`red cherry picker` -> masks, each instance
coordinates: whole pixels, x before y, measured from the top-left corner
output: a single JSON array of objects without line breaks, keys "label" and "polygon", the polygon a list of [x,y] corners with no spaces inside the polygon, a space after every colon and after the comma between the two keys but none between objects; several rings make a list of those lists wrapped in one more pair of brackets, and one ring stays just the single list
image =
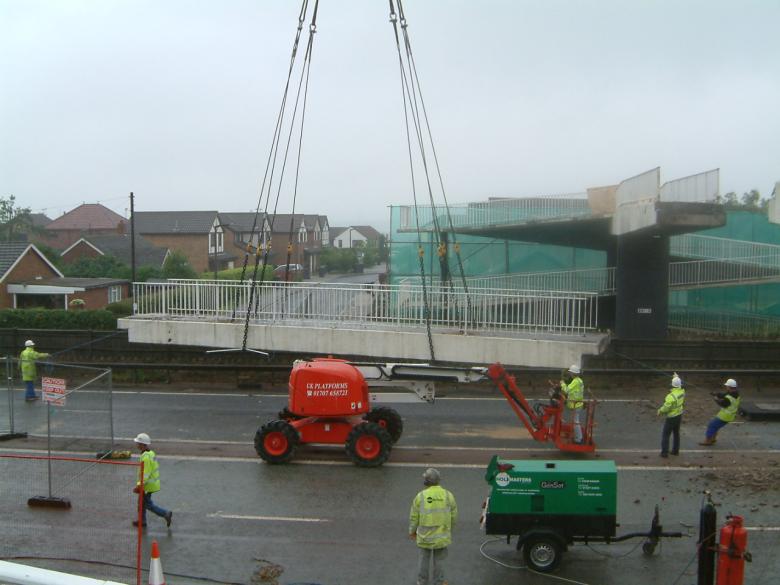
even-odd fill
[{"label": "red cherry picker", "polygon": [[[435,401],[435,383],[471,383],[490,379],[502,393],[533,439],[542,442],[552,442],[561,451],[585,453],[594,451],[593,432],[595,401],[585,401],[585,420],[582,431],[583,441],[579,444],[573,442],[573,424],[564,420],[564,399],[554,391],[549,401],[531,406],[511,375],[498,362],[488,367],[455,367],[408,363],[382,364],[354,363],[334,358],[320,358],[310,361],[296,361],[290,374],[288,404],[279,414],[279,418],[263,425],[256,433],[254,444],[258,455],[269,463],[284,463],[290,460],[298,446],[309,443],[326,444],[343,444],[347,453],[356,465],[367,467],[379,466],[389,458],[393,444],[402,436],[403,420],[395,409],[374,405],[379,402]],[[417,397],[402,393],[375,394],[369,388],[400,387],[413,391]]]}]

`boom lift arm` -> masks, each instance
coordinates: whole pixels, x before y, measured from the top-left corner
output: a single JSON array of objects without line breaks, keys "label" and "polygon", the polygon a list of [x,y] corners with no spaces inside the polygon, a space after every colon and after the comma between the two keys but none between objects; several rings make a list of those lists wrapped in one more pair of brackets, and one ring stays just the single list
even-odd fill
[{"label": "boom lift arm", "polygon": [[561,451],[578,452],[594,452],[593,427],[596,403],[592,400],[585,401],[584,413],[585,419],[582,423],[583,443],[573,443],[574,423],[565,421],[565,400],[557,389],[552,394],[548,404],[537,403],[532,407],[516,383],[515,377],[510,375],[500,363],[495,363],[488,367],[450,367],[411,363],[351,363],[364,377],[369,387],[399,387],[412,390],[417,397],[396,393],[371,393],[371,400],[385,402],[411,402],[420,399],[432,403],[435,398],[435,382],[460,383],[472,383],[490,379],[504,396],[512,409],[534,440],[542,442],[552,441]]}]

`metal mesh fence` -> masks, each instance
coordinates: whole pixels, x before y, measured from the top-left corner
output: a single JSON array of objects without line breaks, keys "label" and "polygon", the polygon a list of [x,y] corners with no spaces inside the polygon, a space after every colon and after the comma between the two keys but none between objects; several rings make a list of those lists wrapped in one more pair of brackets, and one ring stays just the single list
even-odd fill
[{"label": "metal mesh fence", "polygon": [[[71,458],[2,454],[0,458],[0,557],[6,560],[16,559],[30,565],[102,579],[108,579],[126,583],[136,583],[140,576],[140,541],[138,529],[132,526],[132,520],[138,519],[140,497],[132,493],[141,463],[107,461]],[[48,500],[49,478],[51,478],[51,495],[70,506],[41,505],[40,500]]]},{"label": "metal mesh fence", "polygon": [[[0,437],[5,438],[15,438],[26,434],[32,447],[101,452],[109,452],[113,449],[112,388],[111,370],[42,361],[37,363],[37,375],[34,383],[35,393],[39,400],[25,401],[25,384],[22,378],[18,358],[5,357],[4,362],[7,383],[0,389]],[[44,381],[50,389],[58,391],[56,404],[41,400]]]}]

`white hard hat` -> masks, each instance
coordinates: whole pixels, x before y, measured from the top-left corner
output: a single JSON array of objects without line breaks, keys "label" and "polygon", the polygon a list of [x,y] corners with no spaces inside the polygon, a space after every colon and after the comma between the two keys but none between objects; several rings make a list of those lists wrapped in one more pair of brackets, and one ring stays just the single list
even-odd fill
[{"label": "white hard hat", "polygon": [[675,388],[681,388],[682,384],[682,383],[681,379],[677,376],[675,375],[672,379],[671,385]]},{"label": "white hard hat", "polygon": [[141,444],[147,445],[147,446],[151,445],[151,440],[148,434],[144,433],[140,433],[135,437],[134,442]]},{"label": "white hard hat", "polygon": [[723,385],[731,388],[737,388],[737,382],[733,379],[729,378]]},{"label": "white hard hat", "polygon": [[35,344],[33,340],[29,339],[25,341],[25,347],[33,347]]},{"label": "white hard hat", "polygon": [[573,374],[578,375],[582,372],[579,366],[575,364],[576,365],[571,365],[567,371]]}]

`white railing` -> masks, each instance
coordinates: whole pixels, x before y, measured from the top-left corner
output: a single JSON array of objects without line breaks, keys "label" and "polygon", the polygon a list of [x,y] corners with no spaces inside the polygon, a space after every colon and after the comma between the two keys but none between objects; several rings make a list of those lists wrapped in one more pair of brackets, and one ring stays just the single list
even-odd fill
[{"label": "white railing", "polygon": [[498,289],[589,292],[604,295],[615,294],[615,267],[606,268],[579,269],[567,271],[552,271],[513,273],[492,276],[476,277],[466,278],[468,289],[474,289],[491,288]]},{"label": "white railing", "polygon": [[438,330],[511,335],[515,332],[535,331],[557,334],[581,334],[595,329],[597,324],[597,295],[590,293],[577,293],[483,289],[465,293],[462,289],[410,284],[398,285],[322,284],[270,282],[257,285],[253,295],[249,284],[236,281],[190,281],[178,280],[161,283],[134,283],[135,316],[168,319],[188,318],[243,322],[249,313],[250,322],[295,325],[345,326],[378,329],[417,329],[426,326],[426,314],[430,314],[431,328]]},{"label": "white railing", "polygon": [[592,215],[585,193],[538,197],[497,199],[449,206],[449,218],[445,206],[400,206],[400,230],[417,229],[418,222],[420,229],[430,229],[436,221],[441,229],[446,230],[452,226],[458,228],[475,228],[515,224],[533,220],[559,218],[572,218]]},{"label": "white railing", "polygon": [[761,243],[710,236],[691,234],[670,237],[670,255],[683,257],[727,261],[748,261],[768,266],[774,266],[780,268],[780,245]]},{"label": "white railing", "polygon": [[726,260],[704,260],[670,263],[669,282],[669,287],[692,287],[705,285],[733,283],[756,281],[775,281],[780,280],[780,266],[774,266],[763,263],[761,258],[752,257],[741,259],[737,258]]}]

